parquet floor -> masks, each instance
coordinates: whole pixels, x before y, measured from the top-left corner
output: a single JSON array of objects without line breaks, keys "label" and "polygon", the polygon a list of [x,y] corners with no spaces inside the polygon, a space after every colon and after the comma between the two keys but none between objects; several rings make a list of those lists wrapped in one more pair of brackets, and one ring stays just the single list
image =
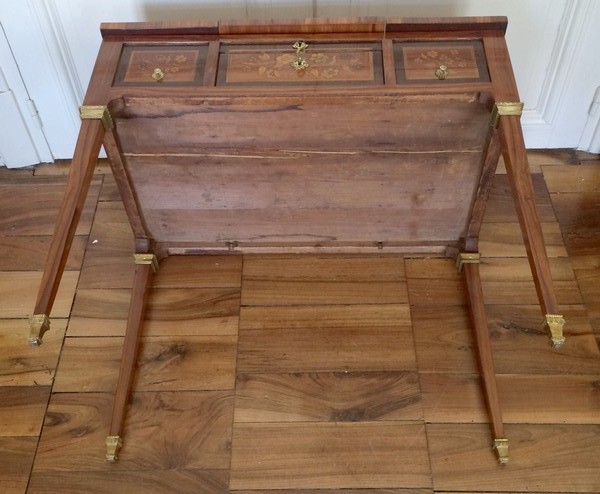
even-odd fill
[{"label": "parquet floor", "polygon": [[52,316],[52,327],[37,350],[27,346],[28,323],[63,187],[65,166],[41,166],[33,170],[0,170],[0,490],[3,494],[72,493],[136,493],[343,494],[554,493],[600,493],[600,354],[597,343],[600,332],[600,160],[595,156],[568,151],[530,152],[536,192],[558,297],[567,320],[567,342],[561,350],[553,351],[540,327],[541,318],[506,178],[501,169],[496,177],[481,240],[483,286],[507,432],[511,442],[509,466],[499,467],[492,452],[462,283],[451,261],[390,256],[238,256],[169,258],[154,279],[133,393],[125,429],[125,444],[117,464],[107,464],[103,459],[132,278],[132,238],[117,190],[104,164],[98,168]]}]

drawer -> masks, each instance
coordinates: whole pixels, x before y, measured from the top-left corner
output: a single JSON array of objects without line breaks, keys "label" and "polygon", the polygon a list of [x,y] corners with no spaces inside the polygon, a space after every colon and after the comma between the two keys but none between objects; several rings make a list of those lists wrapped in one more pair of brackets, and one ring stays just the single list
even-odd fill
[{"label": "drawer", "polygon": [[117,86],[128,85],[140,86],[161,84],[166,85],[201,85],[202,83],[208,48],[208,43],[203,44],[159,45],[127,44],[123,48],[113,84]]},{"label": "drawer", "polygon": [[472,41],[442,41],[430,42],[410,41],[394,42],[394,52],[396,72],[396,80],[397,84],[416,83],[426,83],[437,82],[441,83],[462,82],[486,82],[490,81],[482,42],[478,40]]},{"label": "drawer", "polygon": [[267,85],[288,85],[301,84],[322,85],[383,84],[381,43],[306,43],[306,47],[302,49],[293,40],[286,44],[279,43],[275,44],[264,43],[258,44],[223,44],[220,51],[217,84],[222,86]]}]

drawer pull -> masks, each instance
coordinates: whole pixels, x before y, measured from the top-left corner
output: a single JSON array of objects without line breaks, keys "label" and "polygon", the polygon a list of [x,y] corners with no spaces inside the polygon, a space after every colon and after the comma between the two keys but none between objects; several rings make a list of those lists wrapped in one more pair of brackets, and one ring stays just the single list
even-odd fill
[{"label": "drawer pull", "polygon": [[290,65],[298,71],[305,70],[310,66],[304,57],[305,52],[309,45],[303,41],[298,41],[292,46],[296,51],[296,60]]},{"label": "drawer pull", "polygon": [[437,79],[441,80],[445,79],[448,73],[448,67],[444,65],[440,65],[435,71],[434,73],[437,78]]},{"label": "drawer pull", "polygon": [[152,78],[157,82],[161,81],[164,77],[164,72],[159,68],[155,68],[152,74]]}]

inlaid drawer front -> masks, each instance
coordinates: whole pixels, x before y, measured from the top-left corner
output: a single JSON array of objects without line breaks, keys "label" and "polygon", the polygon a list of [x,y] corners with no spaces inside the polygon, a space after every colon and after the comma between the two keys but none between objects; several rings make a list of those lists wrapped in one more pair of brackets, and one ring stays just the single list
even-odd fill
[{"label": "inlaid drawer front", "polygon": [[298,41],[285,44],[255,44],[251,45],[231,44],[223,44],[220,52],[217,85],[296,84],[383,84],[381,44],[377,43],[315,43]]},{"label": "inlaid drawer front", "polygon": [[124,45],[113,85],[154,85],[158,84],[175,85],[195,85],[202,84],[204,70],[208,48],[208,44],[187,44],[183,45]]},{"label": "inlaid drawer front", "polygon": [[490,81],[482,41],[474,41],[420,42],[394,42],[394,49],[397,83],[419,83],[436,81],[443,82],[485,82]]}]

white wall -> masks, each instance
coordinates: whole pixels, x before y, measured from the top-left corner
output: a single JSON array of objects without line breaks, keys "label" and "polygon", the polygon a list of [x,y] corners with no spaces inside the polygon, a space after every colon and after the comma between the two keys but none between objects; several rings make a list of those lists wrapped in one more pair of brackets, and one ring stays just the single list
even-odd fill
[{"label": "white wall", "polygon": [[204,19],[287,18],[356,16],[411,16],[506,15],[509,19],[507,37],[521,98],[525,103],[523,122],[527,145],[531,147],[578,147],[586,128],[591,142],[599,115],[590,125],[587,113],[594,91],[600,83],[600,64],[585,64],[597,58],[596,51],[600,19],[600,0],[288,0],[110,0],[22,0],[18,2],[0,1],[0,17],[26,85],[40,112],[46,137],[55,158],[71,158],[78,126],[77,108],[83,98],[100,42],[99,23],[107,21],[144,21]]}]

